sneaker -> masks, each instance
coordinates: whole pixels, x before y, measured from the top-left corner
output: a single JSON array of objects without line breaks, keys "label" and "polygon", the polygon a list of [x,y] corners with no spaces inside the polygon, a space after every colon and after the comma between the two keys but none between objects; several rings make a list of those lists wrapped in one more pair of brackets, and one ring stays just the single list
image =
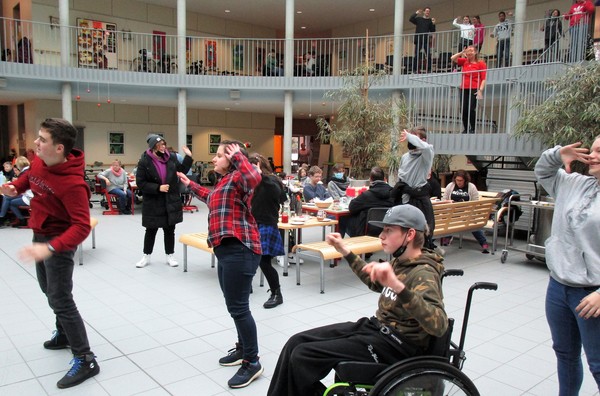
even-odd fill
[{"label": "sneaker", "polygon": [[147,254],[144,254],[142,258],[139,262],[136,263],[136,267],[138,268],[142,268],[149,264],[151,255]]},{"label": "sneaker", "polygon": [[67,338],[65,334],[61,333],[57,330],[52,332],[52,336],[50,340],[45,341],[43,345],[45,349],[54,350],[64,349],[69,348],[69,343]]},{"label": "sneaker", "polygon": [[227,355],[218,360],[221,366],[234,366],[242,364],[243,360],[243,351],[241,346],[239,343],[235,343],[235,348],[230,349]]},{"label": "sneaker", "polygon": [[94,355],[83,355],[79,356],[75,356],[71,361],[72,367],[62,379],[57,382],[57,387],[61,389],[73,387],[98,374],[100,370]]},{"label": "sneaker", "polygon": [[[288,258],[288,264],[297,264],[295,255],[289,255]],[[300,264],[303,264],[304,262],[304,260],[300,258],[299,260]]]},{"label": "sneaker", "polygon": [[174,257],[174,255],[172,254],[166,254],[167,264],[172,267],[177,267],[178,265],[178,263]]},{"label": "sneaker", "polygon": [[487,254],[491,253],[489,251],[489,245],[486,243],[482,245],[482,252],[483,254]]},{"label": "sneaker", "polygon": [[278,256],[276,257],[277,265],[278,265],[283,268],[284,266],[284,257],[282,256]]},{"label": "sneaker", "polygon": [[260,363],[260,362],[251,363],[248,361],[244,360],[241,367],[239,368],[237,373],[228,381],[228,386],[231,388],[242,388],[248,386],[251,382],[257,378],[262,374],[264,370]]}]

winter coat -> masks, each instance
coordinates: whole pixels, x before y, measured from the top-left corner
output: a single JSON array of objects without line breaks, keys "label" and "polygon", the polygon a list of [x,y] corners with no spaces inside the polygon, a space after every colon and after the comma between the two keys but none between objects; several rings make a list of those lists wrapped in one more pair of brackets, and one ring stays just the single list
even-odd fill
[{"label": "winter coat", "polygon": [[138,163],[136,175],[136,180],[137,188],[141,191],[143,196],[142,215],[142,225],[147,228],[161,228],[175,225],[183,221],[182,202],[180,195],[180,185],[176,172],[187,173],[191,166],[193,161],[191,157],[185,156],[182,164],[178,162],[176,155],[171,154],[167,163],[167,173],[166,178],[169,189],[168,193],[159,192],[160,185],[163,184],[160,179],[158,172],[150,156],[144,151]]},{"label": "winter coat", "polygon": [[384,181],[379,180],[371,183],[370,189],[366,191],[351,201],[349,205],[350,216],[346,231],[351,236],[360,236],[365,234],[366,220],[368,211],[370,208],[381,207],[391,207],[393,204],[390,198],[390,194],[392,187]]}]

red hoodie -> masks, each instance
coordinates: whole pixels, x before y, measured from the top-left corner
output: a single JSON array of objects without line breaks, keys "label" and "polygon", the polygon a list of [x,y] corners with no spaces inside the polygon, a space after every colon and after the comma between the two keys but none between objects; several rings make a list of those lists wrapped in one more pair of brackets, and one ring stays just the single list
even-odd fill
[{"label": "red hoodie", "polygon": [[91,230],[90,223],[89,200],[91,194],[88,186],[83,178],[85,165],[83,152],[74,148],[63,163],[48,167],[43,161],[36,157],[33,161],[25,177],[19,178],[12,183],[20,194],[30,188],[34,195],[30,203],[31,217],[28,224],[35,234],[54,236],[49,242],[56,252],[75,250],[80,243],[87,238]]},{"label": "red hoodie", "polygon": [[578,25],[580,22],[587,23],[590,21],[591,15],[593,15],[595,9],[593,4],[592,4],[591,0],[587,0],[582,3],[577,2],[572,5],[567,15],[565,15],[565,19],[570,21],[569,25],[572,26]]}]

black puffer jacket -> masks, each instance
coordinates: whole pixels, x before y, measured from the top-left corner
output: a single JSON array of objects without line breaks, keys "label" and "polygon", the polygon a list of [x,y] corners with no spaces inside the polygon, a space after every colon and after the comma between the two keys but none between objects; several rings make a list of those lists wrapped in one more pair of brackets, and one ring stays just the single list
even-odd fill
[{"label": "black puffer jacket", "polygon": [[370,208],[381,207],[391,207],[393,204],[390,198],[390,194],[392,187],[384,181],[378,180],[372,182],[369,189],[351,201],[349,205],[350,216],[346,231],[351,236],[360,236],[365,234],[366,221],[367,213]]},{"label": "black puffer jacket", "polygon": [[174,225],[183,221],[182,202],[180,195],[180,184],[176,172],[187,173],[193,163],[193,159],[188,156],[184,157],[183,163],[179,163],[175,154],[171,152],[167,165],[167,175],[166,179],[169,186],[169,193],[163,193],[159,191],[160,185],[162,184],[157,170],[150,156],[145,151],[139,159],[136,176],[136,183],[143,196],[142,215],[142,226],[149,228],[160,228]]}]

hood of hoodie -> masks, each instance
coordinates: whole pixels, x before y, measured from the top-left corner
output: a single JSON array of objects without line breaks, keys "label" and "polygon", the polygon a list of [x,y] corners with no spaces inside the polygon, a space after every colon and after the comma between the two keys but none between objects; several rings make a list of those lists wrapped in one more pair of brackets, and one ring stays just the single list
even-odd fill
[{"label": "hood of hoodie", "polygon": [[405,273],[409,272],[413,268],[420,265],[427,264],[436,270],[440,276],[444,270],[443,261],[443,257],[431,250],[423,248],[422,253],[418,258],[413,259],[403,260],[395,259],[392,264],[396,273]]},{"label": "hood of hoodie", "polygon": [[368,191],[370,191],[373,195],[382,200],[389,199],[392,188],[387,182],[380,180],[376,180],[371,183]]},{"label": "hood of hoodie", "polygon": [[[83,151],[74,148],[67,157],[65,162],[48,167],[43,161],[36,157],[35,161],[39,161],[39,165],[42,171],[48,174],[49,177],[60,177],[62,186],[72,186],[85,183],[84,179],[85,159]],[[88,188],[88,200],[91,196],[91,193]]]}]

